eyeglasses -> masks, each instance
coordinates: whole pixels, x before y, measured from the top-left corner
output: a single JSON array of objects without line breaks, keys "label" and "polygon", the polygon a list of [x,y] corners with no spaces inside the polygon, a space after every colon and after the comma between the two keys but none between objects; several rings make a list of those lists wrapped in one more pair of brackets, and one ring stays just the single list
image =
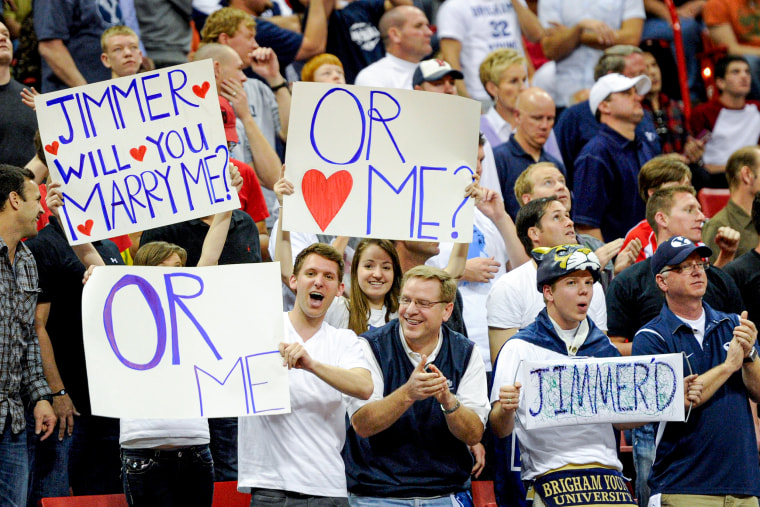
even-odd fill
[{"label": "eyeglasses", "polygon": [[689,273],[700,272],[700,271],[705,272],[710,266],[709,262],[703,262],[695,262],[685,265],[681,265],[675,266],[668,268],[662,270],[661,273],[665,273],[671,271],[675,272],[679,274],[683,272],[688,270]]},{"label": "eyeglasses", "polygon": [[446,304],[449,302],[445,301],[429,301],[413,299],[403,296],[399,298],[399,304],[405,306],[410,306],[414,301],[415,307],[423,309],[431,309],[434,305],[444,303],[442,304]]}]

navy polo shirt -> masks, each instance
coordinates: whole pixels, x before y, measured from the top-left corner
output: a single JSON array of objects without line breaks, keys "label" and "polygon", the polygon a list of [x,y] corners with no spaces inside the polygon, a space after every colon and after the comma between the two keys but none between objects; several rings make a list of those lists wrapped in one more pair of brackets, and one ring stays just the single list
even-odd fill
[{"label": "navy polo shirt", "polygon": [[600,228],[605,242],[625,237],[626,233],[645,217],[645,205],[638,192],[638,174],[642,165],[658,154],[657,147],[644,138],[637,136],[632,141],[626,138],[605,124],[602,124],[597,135],[586,144],[575,162],[574,199],[573,209],[575,222],[595,228]]},{"label": "navy polo shirt", "polygon": [[[575,168],[575,161],[583,147],[596,136],[601,126],[592,113],[588,101],[584,101],[566,109],[558,118],[554,130],[563,159],[567,169],[568,187],[573,188]],[[635,132],[637,138],[642,138],[652,143],[657,154],[661,153],[661,147],[650,112],[645,112],[644,117],[636,127]]]},{"label": "navy polo shirt", "polygon": [[[513,134],[507,142],[497,146],[493,149],[493,153],[502,194],[507,213],[515,220],[520,207],[514,193],[514,186],[519,175],[530,165],[537,163],[530,154],[526,153],[516,140]],[[538,162],[552,162],[566,176],[565,166],[560,161],[548,154],[542,149]]]},{"label": "navy polo shirt", "polygon": [[[655,459],[649,481],[652,493],[710,495],[760,495],[760,474],[754,428],[748,397],[740,369],[731,375],[707,402],[692,410],[687,422],[660,422]],[[633,343],[633,355],[685,353],[694,373],[701,375],[725,361],[728,345],[733,335],[733,328],[739,324],[737,315],[718,312],[703,302],[705,314],[705,334],[702,346],[697,342],[690,327],[680,319],[665,305],[659,315],[637,333]],[[684,359],[684,375],[689,375],[689,369]]]}]

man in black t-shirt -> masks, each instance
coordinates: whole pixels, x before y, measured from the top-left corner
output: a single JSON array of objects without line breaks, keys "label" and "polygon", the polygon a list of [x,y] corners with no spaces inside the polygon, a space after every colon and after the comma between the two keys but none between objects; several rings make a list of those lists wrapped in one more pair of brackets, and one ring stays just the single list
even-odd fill
[{"label": "man in black t-shirt", "polygon": [[[754,322],[760,322],[760,286],[760,243],[752,250],[747,252],[734,261],[725,266],[724,270],[731,276],[736,283],[740,291],[748,313],[748,318]],[[760,235],[760,193],[753,198],[752,209],[752,221],[755,229]]]}]

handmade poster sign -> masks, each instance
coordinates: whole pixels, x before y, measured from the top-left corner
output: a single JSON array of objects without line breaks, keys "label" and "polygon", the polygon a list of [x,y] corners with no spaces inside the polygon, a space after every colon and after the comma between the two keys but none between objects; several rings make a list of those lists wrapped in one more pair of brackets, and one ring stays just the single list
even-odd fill
[{"label": "handmade poster sign", "polygon": [[96,269],[84,288],[83,299],[83,333],[92,410],[95,415],[113,417],[154,418],[228,417],[284,413],[290,413],[288,373],[277,348],[284,334],[281,298],[270,297],[280,291],[279,263],[261,263],[192,268],[137,267],[105,267]]},{"label": "handmade poster sign", "polygon": [[36,96],[35,102],[41,137],[51,178],[62,183],[63,203],[60,214],[63,227],[71,244],[83,243],[188,220],[239,207],[238,195],[230,185],[227,167],[229,157],[211,61],[206,60]]},{"label": "handmade poster sign", "polygon": [[472,237],[473,201],[464,197],[464,189],[472,180],[477,162],[480,104],[473,100],[447,95],[417,91],[297,82],[294,86],[286,159],[286,175],[295,185],[295,194],[285,197],[283,229],[311,233],[407,240],[470,242]]},{"label": "handmade poster sign", "polygon": [[684,421],[683,358],[680,354],[610,358],[569,359],[561,362],[537,361],[524,361],[517,375],[523,386],[520,403],[526,409],[520,412],[520,417],[525,416],[524,424],[527,429],[546,427],[609,422],[667,421]]}]

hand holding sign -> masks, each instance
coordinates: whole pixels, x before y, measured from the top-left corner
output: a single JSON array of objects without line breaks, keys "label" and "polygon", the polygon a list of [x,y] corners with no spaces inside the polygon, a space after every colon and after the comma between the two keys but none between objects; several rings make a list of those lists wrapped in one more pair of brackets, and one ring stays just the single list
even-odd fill
[{"label": "hand holding sign", "polygon": [[688,410],[692,404],[697,406],[701,401],[702,393],[704,385],[701,379],[695,373],[684,378],[684,392],[685,400],[687,403],[685,407]]},{"label": "hand holding sign", "polygon": [[514,411],[518,409],[520,394],[520,390],[522,386],[518,381],[513,385],[505,385],[500,387],[499,394],[499,402],[504,410]]}]

